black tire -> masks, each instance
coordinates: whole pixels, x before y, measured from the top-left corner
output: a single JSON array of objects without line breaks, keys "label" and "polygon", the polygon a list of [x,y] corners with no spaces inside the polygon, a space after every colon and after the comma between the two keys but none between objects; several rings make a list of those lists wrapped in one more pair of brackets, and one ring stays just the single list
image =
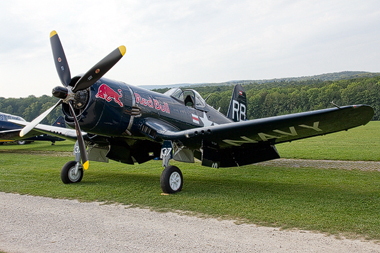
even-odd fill
[{"label": "black tire", "polygon": [[62,167],[61,174],[61,179],[64,184],[77,183],[81,181],[83,177],[83,168],[79,168],[78,171],[77,175],[75,175],[73,174],[75,169],[76,161],[69,161]]},{"label": "black tire", "polygon": [[178,167],[174,166],[167,166],[163,171],[161,175],[160,182],[162,190],[165,193],[176,193],[181,191],[183,186],[183,178],[181,170]]},{"label": "black tire", "polygon": [[19,141],[16,141],[18,145],[23,145],[32,143],[34,141],[17,140]]}]

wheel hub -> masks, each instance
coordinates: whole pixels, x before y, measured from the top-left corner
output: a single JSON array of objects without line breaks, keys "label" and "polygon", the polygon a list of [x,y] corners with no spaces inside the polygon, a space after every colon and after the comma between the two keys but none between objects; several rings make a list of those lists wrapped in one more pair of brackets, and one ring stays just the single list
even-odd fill
[{"label": "wheel hub", "polygon": [[74,182],[78,181],[81,175],[81,171],[80,170],[75,167],[77,166],[73,166],[69,171],[68,176],[71,181]]},{"label": "wheel hub", "polygon": [[170,175],[169,182],[170,186],[173,191],[177,191],[180,187],[181,183],[181,178],[179,173],[178,172],[174,172]]}]

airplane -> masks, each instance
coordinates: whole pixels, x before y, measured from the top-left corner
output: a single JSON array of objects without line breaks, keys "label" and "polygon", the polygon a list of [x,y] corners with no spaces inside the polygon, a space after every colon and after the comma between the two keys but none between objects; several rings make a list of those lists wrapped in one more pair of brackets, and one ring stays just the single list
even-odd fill
[{"label": "airplane", "polygon": [[[5,113],[0,112],[0,144],[7,142],[11,142],[16,141],[20,145],[26,144],[35,141],[51,141],[53,146],[55,143],[55,141],[61,141],[65,140],[65,139],[45,134],[41,134],[40,132],[33,131],[28,134],[28,136],[22,138],[18,135],[22,129],[19,125],[12,123],[11,120],[15,120],[27,122],[22,117]],[[53,124],[53,126],[66,128],[64,119],[61,115]]]},{"label": "airplane", "polygon": [[[108,162],[109,159],[128,164],[143,163],[158,157],[162,159],[164,169],[159,182],[164,193],[176,193],[181,191],[183,186],[183,176],[181,170],[176,166],[169,165],[171,159],[192,163],[196,157],[202,165],[215,168],[224,167],[235,167],[280,158],[275,145],[281,143],[342,131],[368,123],[374,115],[374,109],[367,105],[336,106],[332,108],[251,120],[247,120],[247,108],[245,90],[239,85],[235,87],[227,116],[207,104],[197,91],[190,89],[174,88],[162,94],[103,77],[124,55],[127,49],[123,46],[118,47],[84,74],[72,77],[61,42],[55,30],[49,35],[55,64],[62,86],[53,87],[52,94],[60,100],[52,107],[28,124],[16,122],[24,127],[19,136],[23,136],[33,129],[45,133],[63,137],[76,141],[74,146],[75,160],[67,162],[61,170],[61,180],[66,184],[80,182],[91,161]],[[76,132],[64,133],[52,126],[42,126],[38,124],[57,106],[61,106],[66,122],[70,127],[75,128]]]}]

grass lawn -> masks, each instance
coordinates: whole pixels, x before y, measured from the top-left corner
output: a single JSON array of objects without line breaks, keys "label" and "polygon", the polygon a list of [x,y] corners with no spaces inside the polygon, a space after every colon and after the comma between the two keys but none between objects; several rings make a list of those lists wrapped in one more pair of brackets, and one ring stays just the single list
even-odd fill
[{"label": "grass lawn", "polygon": [[[59,177],[62,165],[73,157],[59,156],[60,152],[31,152],[37,150],[72,151],[73,142],[65,141],[52,146],[48,143],[35,143],[23,146],[13,145],[0,145],[0,191],[60,198],[78,199],[82,201],[100,201],[146,207],[159,211],[178,210],[199,215],[233,219],[244,222],[287,228],[297,228],[324,232],[332,234],[380,240],[380,172],[374,171],[273,167],[264,167],[259,165],[217,169],[201,167],[199,163],[190,164],[171,162],[181,168],[184,176],[184,190],[178,194],[162,196],[160,187],[161,161],[153,161],[143,164],[132,166],[114,162],[106,163],[90,162],[90,169],[86,171],[82,182],[78,184],[64,185]],[[354,153],[362,160],[380,160],[374,149],[380,150],[377,143],[376,129],[380,129],[378,122],[371,122],[369,125],[346,132],[285,144],[278,145],[279,152],[286,157],[328,159],[351,159]],[[341,151],[327,151],[332,144]],[[349,148],[344,148],[352,143],[356,144]],[[309,140],[315,143],[305,145]]]},{"label": "grass lawn", "polygon": [[285,143],[277,145],[276,146],[281,157],[286,158],[313,159],[344,160],[380,161],[380,121],[373,121],[364,126],[358,127],[350,130],[312,138],[300,140],[289,143]]}]

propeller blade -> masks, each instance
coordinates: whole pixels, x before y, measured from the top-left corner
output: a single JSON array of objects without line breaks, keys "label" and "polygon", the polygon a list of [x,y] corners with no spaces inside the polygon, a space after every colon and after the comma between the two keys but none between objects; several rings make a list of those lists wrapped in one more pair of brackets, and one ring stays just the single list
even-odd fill
[{"label": "propeller blade", "polygon": [[78,122],[73,108],[71,103],[70,101],[69,106],[70,110],[72,115],[74,119],[76,132],[77,136],[77,140],[79,145],[79,147],[84,170],[87,170],[89,166],[89,163],[86,150],[84,141],[79,124]]},{"label": "propeller blade", "polygon": [[59,100],[55,105],[47,110],[36,118],[22,129],[19,134],[20,137],[23,137],[28,133],[37,125],[53,110],[62,103],[62,100]]},{"label": "propeller blade", "polygon": [[58,75],[59,75],[61,82],[64,86],[68,86],[71,81],[71,76],[70,71],[67,60],[61,42],[57,33],[53,30],[50,34],[50,41],[54,60]]},{"label": "propeller blade", "polygon": [[113,51],[100,61],[96,64],[84,75],[81,78],[76,84],[73,90],[74,93],[78,91],[79,90],[83,90],[91,86],[97,81],[106,73],[122,58],[126,51],[126,50],[125,46],[120,46]]}]

